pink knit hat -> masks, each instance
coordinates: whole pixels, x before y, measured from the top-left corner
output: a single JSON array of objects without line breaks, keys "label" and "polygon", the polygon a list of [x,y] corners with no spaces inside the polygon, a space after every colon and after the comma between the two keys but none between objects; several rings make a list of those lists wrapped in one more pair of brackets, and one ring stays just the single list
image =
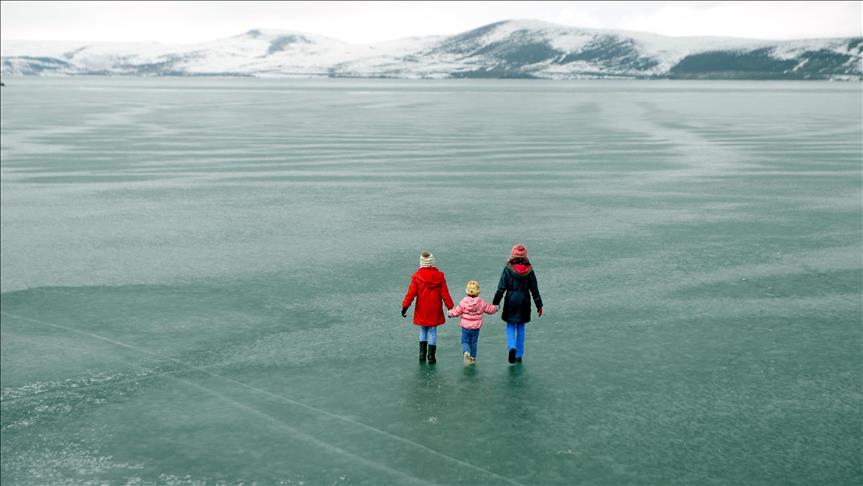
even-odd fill
[{"label": "pink knit hat", "polygon": [[511,257],[522,258],[527,257],[527,249],[524,245],[519,243],[513,246],[511,253]]}]

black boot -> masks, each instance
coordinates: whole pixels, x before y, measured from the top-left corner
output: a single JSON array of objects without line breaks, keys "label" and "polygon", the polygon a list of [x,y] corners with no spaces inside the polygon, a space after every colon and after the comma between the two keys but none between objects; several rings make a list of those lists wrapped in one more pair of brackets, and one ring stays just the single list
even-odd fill
[{"label": "black boot", "polygon": [[419,361],[422,362],[426,361],[427,345],[427,341],[420,341],[419,344]]},{"label": "black boot", "polygon": [[516,359],[515,354],[516,356],[516,349],[512,347],[509,351],[508,356],[508,362],[511,363],[515,363]]},{"label": "black boot", "polygon": [[436,345],[429,345],[428,348],[428,363],[431,364],[437,363],[436,362],[435,354],[436,350]]}]

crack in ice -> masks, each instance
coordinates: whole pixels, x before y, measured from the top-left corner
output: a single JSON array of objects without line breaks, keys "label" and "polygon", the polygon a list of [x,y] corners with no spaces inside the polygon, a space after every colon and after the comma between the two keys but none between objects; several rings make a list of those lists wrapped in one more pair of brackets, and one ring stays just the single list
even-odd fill
[{"label": "crack in ice", "polygon": [[[282,395],[259,388],[229,377],[212,372],[205,368],[189,364],[175,358],[168,357],[96,334],[62,325],[0,311],[1,314],[14,318],[33,322],[84,335],[145,354],[172,361],[188,369],[198,371],[273,398],[341,421],[384,436],[396,441],[421,449],[426,452],[462,466],[493,477],[500,481],[519,486],[525,486],[519,482],[470,463],[440,452],[427,446],[353,419],[310,405],[295,400]],[[235,402],[242,406],[274,420],[278,420],[251,407]],[[218,396],[218,393],[200,385],[194,384]],[[326,445],[349,454],[353,454],[328,444]],[[187,381],[174,376],[168,375],[166,376],[182,381]],[[319,440],[309,436],[310,440],[317,441]],[[283,423],[283,427],[294,429]],[[226,397],[221,397],[232,402],[234,401]],[[367,460],[356,456],[363,461]]]}]

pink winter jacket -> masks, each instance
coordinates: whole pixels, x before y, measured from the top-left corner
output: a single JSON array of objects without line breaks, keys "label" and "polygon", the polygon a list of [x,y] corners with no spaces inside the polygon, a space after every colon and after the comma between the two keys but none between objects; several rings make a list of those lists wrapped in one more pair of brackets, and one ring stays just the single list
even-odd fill
[{"label": "pink winter jacket", "polygon": [[461,316],[460,322],[460,326],[466,329],[478,329],[482,327],[483,323],[483,313],[492,314],[497,312],[498,306],[489,304],[480,297],[465,296],[455,308],[448,311],[449,317],[456,317]]}]

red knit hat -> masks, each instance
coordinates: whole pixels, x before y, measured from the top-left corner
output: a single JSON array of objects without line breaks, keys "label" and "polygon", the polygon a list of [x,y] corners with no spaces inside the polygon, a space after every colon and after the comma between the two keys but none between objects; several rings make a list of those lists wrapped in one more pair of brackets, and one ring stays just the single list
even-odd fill
[{"label": "red knit hat", "polygon": [[519,243],[513,246],[511,253],[511,257],[522,258],[527,257],[527,249],[524,245]]}]

